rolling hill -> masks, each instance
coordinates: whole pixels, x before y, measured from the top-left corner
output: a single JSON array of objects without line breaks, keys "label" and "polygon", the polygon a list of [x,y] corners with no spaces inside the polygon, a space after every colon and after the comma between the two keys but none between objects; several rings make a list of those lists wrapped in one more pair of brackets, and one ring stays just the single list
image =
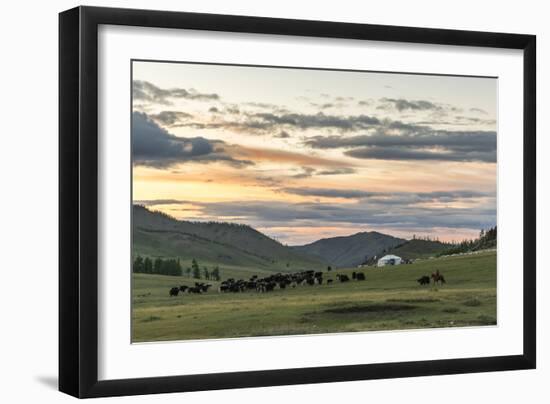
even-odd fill
[{"label": "rolling hill", "polygon": [[436,241],[417,239],[412,239],[383,252],[383,254],[392,254],[408,259],[426,258],[431,256],[435,256],[449,249],[451,245]]},{"label": "rolling hill", "polygon": [[337,237],[322,239],[306,245],[293,247],[294,250],[311,256],[316,257],[328,262],[335,267],[354,267],[364,262],[369,258],[379,254],[383,251],[404,243],[407,241],[405,240],[373,231],[371,232],[363,232],[348,236]]},{"label": "rolling hill", "polygon": [[186,261],[190,261],[195,257],[201,264],[218,265],[241,266],[273,271],[293,271],[306,269],[325,268],[328,264],[322,258],[309,256],[285,246],[261,233],[249,226],[237,224],[212,222],[193,222],[177,220],[160,212],[153,212],[142,206],[134,205],[133,210],[133,254],[155,257],[178,257]]}]

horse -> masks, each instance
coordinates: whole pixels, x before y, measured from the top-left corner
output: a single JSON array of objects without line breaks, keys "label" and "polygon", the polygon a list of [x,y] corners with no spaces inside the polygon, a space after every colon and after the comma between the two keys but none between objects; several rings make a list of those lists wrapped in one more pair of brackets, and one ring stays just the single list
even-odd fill
[{"label": "horse", "polygon": [[443,275],[439,273],[439,270],[436,270],[436,272],[431,274],[431,277],[434,283],[436,286],[439,281],[441,284],[445,284],[446,283],[445,279]]}]

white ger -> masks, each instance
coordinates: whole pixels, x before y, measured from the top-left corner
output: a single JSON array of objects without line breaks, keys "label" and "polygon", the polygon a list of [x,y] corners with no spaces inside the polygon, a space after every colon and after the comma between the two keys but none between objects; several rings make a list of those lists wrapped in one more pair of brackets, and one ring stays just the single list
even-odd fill
[{"label": "white ger", "polygon": [[398,256],[394,255],[386,255],[382,257],[377,261],[377,266],[380,267],[391,265],[400,265],[402,262],[402,258]]}]

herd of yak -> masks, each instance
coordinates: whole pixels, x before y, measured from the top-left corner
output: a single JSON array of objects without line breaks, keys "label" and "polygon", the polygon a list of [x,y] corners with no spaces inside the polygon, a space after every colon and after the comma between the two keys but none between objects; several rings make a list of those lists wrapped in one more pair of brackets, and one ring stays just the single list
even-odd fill
[{"label": "herd of yak", "polygon": [[[323,272],[316,272],[312,270],[286,274],[280,273],[261,278],[256,275],[247,280],[240,279],[236,280],[232,278],[222,281],[218,289],[219,293],[237,293],[241,292],[254,291],[262,293],[269,292],[278,289],[294,288],[300,286],[310,286],[326,284],[331,284],[334,279],[323,280]],[[195,282],[194,286],[188,286],[184,285],[177,287],[172,287],[169,291],[169,296],[177,296],[181,293],[190,293],[197,294],[206,293],[213,285],[200,282]],[[432,279],[434,284],[446,282],[443,276],[437,271],[430,276],[424,275],[416,281],[421,285],[429,285]],[[362,281],[366,279],[364,273],[354,271],[351,275],[351,280]],[[340,283],[350,282],[350,277],[345,274],[337,274],[336,278]]]}]

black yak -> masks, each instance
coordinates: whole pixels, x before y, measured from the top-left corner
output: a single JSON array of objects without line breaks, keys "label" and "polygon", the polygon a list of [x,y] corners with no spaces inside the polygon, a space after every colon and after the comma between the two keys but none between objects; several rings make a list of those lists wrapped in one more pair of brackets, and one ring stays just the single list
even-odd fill
[{"label": "black yak", "polygon": [[337,277],[340,281],[340,282],[344,283],[342,282],[348,282],[350,280],[348,276],[344,274],[338,274]]},{"label": "black yak", "polygon": [[418,279],[417,278],[417,282],[421,285],[425,285],[430,284],[430,277],[426,275]]}]

